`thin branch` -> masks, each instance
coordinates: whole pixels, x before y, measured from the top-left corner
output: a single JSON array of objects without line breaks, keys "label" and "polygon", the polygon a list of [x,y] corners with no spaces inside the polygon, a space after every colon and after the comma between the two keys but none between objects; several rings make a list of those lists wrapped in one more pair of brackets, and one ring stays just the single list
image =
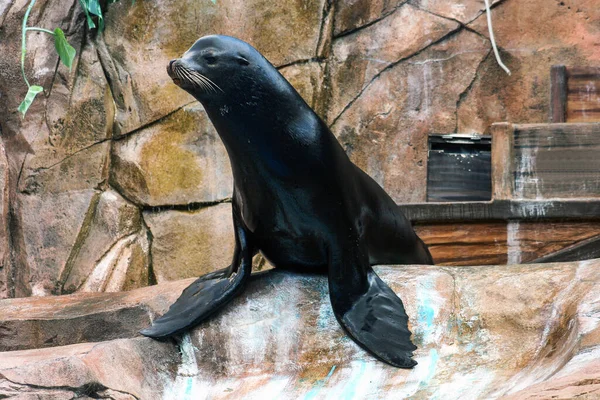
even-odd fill
[{"label": "thin branch", "polygon": [[54,36],[55,34],[54,32],[47,29],[35,27],[28,27],[24,29],[27,31],[37,31],[46,33],[50,34]]},{"label": "thin branch", "polygon": [[30,84],[26,77],[25,70],[26,43],[26,36],[27,28],[26,26],[29,15],[34,5],[36,0],[32,0],[28,7],[25,14],[22,25],[22,41],[21,66],[22,74],[24,79],[29,89]]},{"label": "thin branch", "polygon": [[496,44],[493,31],[489,1],[489,0],[485,0],[486,12],[487,20],[489,33],[490,35],[490,39],[496,60],[499,66],[509,75],[511,75],[511,71],[505,66],[500,57]]}]

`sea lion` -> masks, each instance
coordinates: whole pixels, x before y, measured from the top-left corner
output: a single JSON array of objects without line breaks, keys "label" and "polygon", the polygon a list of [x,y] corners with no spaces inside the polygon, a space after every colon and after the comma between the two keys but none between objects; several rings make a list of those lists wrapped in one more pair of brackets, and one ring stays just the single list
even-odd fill
[{"label": "sea lion", "polygon": [[328,127],[270,62],[249,44],[233,37],[213,35],[201,38],[180,58],[170,62],[166,70],[174,82],[201,102],[226,147],[234,176],[232,207],[236,246],[231,265],[227,268],[201,277],[189,286],[167,312],[141,333],[154,338],[168,337],[191,328],[228,303],[240,292],[251,273],[252,258],[259,250],[275,267],[306,271],[328,271],[330,303],[336,318],[353,340],[380,360],[397,367],[410,368],[417,364],[411,357],[416,346],[411,342],[407,316],[401,300],[377,275],[370,266],[377,264],[432,264],[433,260],[426,246],[415,233],[397,205],[373,179],[352,163]]}]

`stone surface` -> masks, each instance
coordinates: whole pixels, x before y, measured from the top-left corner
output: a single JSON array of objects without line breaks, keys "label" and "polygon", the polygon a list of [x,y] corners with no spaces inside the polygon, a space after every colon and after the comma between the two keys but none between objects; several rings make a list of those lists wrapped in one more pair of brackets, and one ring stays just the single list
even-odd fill
[{"label": "stone surface", "polygon": [[290,82],[308,104],[319,113],[323,110],[318,109],[322,94],[322,83],[324,78],[325,68],[324,62],[311,62],[291,65],[280,69],[281,74]]},{"label": "stone surface", "polygon": [[26,213],[23,217],[25,247],[31,278],[33,295],[42,296],[56,293],[59,286],[60,275],[75,244],[78,234],[84,223],[85,217],[93,198],[98,193],[93,190],[60,193],[52,196],[22,196],[21,200],[22,208]]},{"label": "stone surface", "polygon": [[231,196],[233,181],[229,160],[224,146],[201,105],[195,102],[131,136],[115,142],[113,147],[110,183],[129,199],[138,204],[153,206],[211,202],[222,200]]},{"label": "stone surface", "polygon": [[[116,400],[151,399],[161,398],[164,384],[174,379],[180,356],[171,344],[143,339],[131,339],[99,343],[87,343],[57,348],[8,353],[3,353],[2,364],[8,367],[1,372],[0,396],[12,399],[53,399],[51,400],[106,398]],[[29,382],[37,382],[34,386]],[[44,365],[42,370],[39,365]]]},{"label": "stone surface", "polygon": [[[146,230],[143,226],[141,211],[135,206],[124,199],[114,191],[109,190],[95,196],[87,213],[84,227],[80,232],[69,258],[61,274],[62,293],[70,293],[78,290],[89,291],[104,291],[109,285],[114,289],[122,286],[115,282],[120,280],[124,282],[128,267],[127,257],[130,264],[142,264],[141,270],[145,272],[145,284],[137,282],[143,286],[148,285],[149,255],[149,245]],[[137,243],[141,250],[135,251],[131,248]],[[130,253],[128,257],[122,253],[128,249]],[[108,285],[111,280],[116,283]]]},{"label": "stone surface", "polygon": [[175,282],[169,282],[145,288],[116,293],[79,293],[61,296],[8,299],[0,301],[0,352],[8,351],[61,346],[136,336],[139,330],[149,325],[156,316],[162,315],[177,298],[182,290],[194,280],[182,280]]},{"label": "stone surface", "polygon": [[336,2],[335,17],[334,35],[338,36],[347,32],[352,31],[378,20],[392,13],[407,0],[343,0]]},{"label": "stone surface", "polygon": [[10,289],[12,285],[10,270],[8,259],[9,255],[9,238],[8,234],[9,228],[7,222],[8,208],[8,197],[6,192],[9,182],[9,169],[8,160],[6,156],[5,148],[0,141],[0,299],[9,297]]},{"label": "stone surface", "polygon": [[456,126],[456,105],[475,77],[479,64],[489,52],[489,42],[474,33],[463,31],[384,71],[368,85],[361,95],[339,118],[332,126],[332,130],[354,162],[384,187],[396,202],[425,202],[426,195],[427,160],[426,156],[427,134],[431,132],[441,133],[454,131]]},{"label": "stone surface", "polygon": [[[494,32],[504,62],[513,74],[508,77],[497,65],[493,58],[489,58],[481,67],[472,88],[465,96],[458,109],[459,121],[458,130],[462,132],[483,132],[494,121],[509,121],[515,123],[549,122],[550,80],[550,66],[555,65],[587,66],[599,64],[600,56],[596,45],[600,40],[600,30],[598,26],[600,19],[600,12],[594,1],[564,1],[548,2],[541,0],[535,0],[524,2],[505,2],[493,10]],[[468,26],[487,37],[488,31],[484,14]]]},{"label": "stone surface", "polygon": [[157,282],[161,282],[186,278],[197,277],[216,270],[228,267],[231,262],[235,245],[231,209],[231,204],[225,203],[190,212],[180,211],[144,212],[144,218],[151,232],[152,238],[152,257],[153,269]]},{"label": "stone surface", "polygon": [[153,3],[135,3],[121,2],[111,5],[106,17],[107,25],[104,37],[106,51],[103,55],[113,86],[113,93],[122,93],[122,99],[117,98],[117,112],[115,130],[116,134],[124,134],[161,117],[190,101],[192,97],[173,85],[165,70],[168,60],[181,56],[200,36],[217,33],[239,37],[253,44],[275,65],[286,64],[297,60],[315,57],[320,34],[321,16],[323,12],[324,0],[264,4],[260,1],[241,2],[234,0],[221,1],[217,4],[189,1],[164,1]]},{"label": "stone surface", "polygon": [[[177,344],[142,338],[122,339],[99,343],[83,343],[68,346],[0,353],[0,394],[7,397],[36,392],[40,394],[89,390],[92,398],[100,390],[113,390],[141,398],[240,398],[267,397],[287,399],[303,398],[435,398],[454,399],[477,398],[494,399],[509,395],[515,398],[549,398],[551,394],[569,398],[588,394],[592,399],[599,380],[597,357],[600,346],[600,260],[571,263],[453,268],[414,266],[376,268],[381,277],[403,298],[417,350],[414,355],[419,364],[412,370],[396,369],[374,359],[347,337],[331,312],[325,276],[272,271],[255,275],[243,293],[213,318],[178,339]],[[14,307],[8,315],[19,316],[28,305],[35,310],[32,317],[52,320],[52,308],[64,317],[84,314],[81,324],[97,318],[98,326],[115,304],[140,302],[155,311],[170,301],[160,296],[176,296],[191,279],[118,294],[81,294],[50,299],[0,300],[0,307]],[[130,329],[143,327],[146,320],[133,318]],[[56,306],[60,301],[66,305],[63,310]],[[162,305],[148,305],[155,299]]]},{"label": "stone surface", "polygon": [[[410,4],[427,11],[446,18],[457,20],[464,24],[467,24],[485,12],[485,5],[484,1],[478,0],[464,0],[451,2],[443,0],[411,0]],[[490,6],[494,6],[504,0],[489,0]]]},{"label": "stone surface", "polygon": [[335,40],[332,46],[332,55],[329,61],[330,86],[329,90],[330,99],[327,116],[327,120],[331,123],[353,99],[357,97],[365,87],[369,85],[374,77],[389,66],[414,54],[458,28],[458,23],[429,14],[409,5],[404,5],[387,17],[376,23],[354,33]]}]

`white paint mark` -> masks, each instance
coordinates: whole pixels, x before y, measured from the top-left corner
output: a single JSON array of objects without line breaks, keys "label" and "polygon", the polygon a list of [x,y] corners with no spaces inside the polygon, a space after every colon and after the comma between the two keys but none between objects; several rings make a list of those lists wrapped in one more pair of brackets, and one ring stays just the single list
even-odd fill
[{"label": "white paint mark", "polygon": [[186,333],[182,337],[181,341],[179,345],[181,353],[181,362],[178,368],[176,378],[170,389],[166,389],[163,395],[163,400],[170,400],[174,399],[187,400],[200,400],[208,398],[209,394],[209,387],[200,383],[197,378],[199,371],[195,355],[196,348],[193,346],[190,334]]},{"label": "white paint mark", "polygon": [[520,244],[519,233],[520,223],[517,221],[509,221],[507,225],[507,257],[508,255],[507,263],[508,265],[521,264],[522,256]]}]

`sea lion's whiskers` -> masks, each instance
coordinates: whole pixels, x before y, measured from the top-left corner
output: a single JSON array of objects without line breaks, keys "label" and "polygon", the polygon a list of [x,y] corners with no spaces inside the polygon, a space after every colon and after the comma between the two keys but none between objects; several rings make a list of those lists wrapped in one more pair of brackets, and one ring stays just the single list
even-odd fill
[{"label": "sea lion's whiskers", "polygon": [[196,79],[200,81],[209,88],[210,88],[211,91],[215,93],[217,92],[215,88],[211,85],[203,75],[196,73],[194,72],[196,71],[191,71],[192,76]]},{"label": "sea lion's whiskers", "polygon": [[219,90],[224,93],[224,91],[215,83],[207,77],[202,75],[206,80],[213,85]]},{"label": "sea lion's whiskers", "polygon": [[184,69],[184,71],[189,80],[197,86],[204,89],[204,90],[216,93],[216,91],[204,78],[201,74],[199,74],[192,70]]},{"label": "sea lion's whiskers", "polygon": [[196,78],[191,72],[191,71],[184,68],[181,68],[181,73],[185,76],[185,80],[206,91],[210,91],[213,89],[209,85],[202,81],[197,79]]},{"label": "sea lion's whiskers", "polygon": [[195,77],[198,80],[202,82],[208,87],[209,87],[212,92],[216,93],[216,90],[212,84],[208,81],[206,77],[201,74],[200,74],[195,71],[189,71],[191,75]]},{"label": "sea lion's whiskers", "polygon": [[[191,71],[193,74],[197,76],[201,79],[205,80],[205,81],[216,89],[217,89],[224,93],[224,91],[215,83],[207,77],[204,75],[196,71]],[[216,93],[216,90],[215,91]]]}]

